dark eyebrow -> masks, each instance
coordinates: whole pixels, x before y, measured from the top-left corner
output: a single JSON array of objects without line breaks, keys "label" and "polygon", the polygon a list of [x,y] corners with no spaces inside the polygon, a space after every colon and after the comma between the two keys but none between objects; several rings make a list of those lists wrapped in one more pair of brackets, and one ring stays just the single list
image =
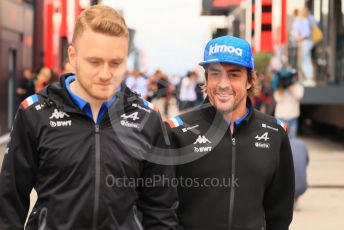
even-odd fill
[{"label": "dark eyebrow", "polygon": [[208,69],[208,71],[213,71],[220,72],[220,70],[219,69],[212,66],[211,65]]},{"label": "dark eyebrow", "polygon": [[238,73],[237,72],[241,73],[243,71],[240,69],[231,69],[226,72],[234,73]]}]

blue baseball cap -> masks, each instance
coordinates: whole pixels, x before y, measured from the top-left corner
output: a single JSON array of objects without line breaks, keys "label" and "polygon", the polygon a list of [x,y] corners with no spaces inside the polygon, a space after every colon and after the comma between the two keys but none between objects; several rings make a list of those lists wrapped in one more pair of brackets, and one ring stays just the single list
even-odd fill
[{"label": "blue baseball cap", "polygon": [[254,70],[254,60],[251,48],[249,43],[245,40],[235,37],[227,35],[210,40],[207,44],[204,51],[204,60],[198,64],[204,67],[211,63],[228,63],[237,65],[249,68]]}]

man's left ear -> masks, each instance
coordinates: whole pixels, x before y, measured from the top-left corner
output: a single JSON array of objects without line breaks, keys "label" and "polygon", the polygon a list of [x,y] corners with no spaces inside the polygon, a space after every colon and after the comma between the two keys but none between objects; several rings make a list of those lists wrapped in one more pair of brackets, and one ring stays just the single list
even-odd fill
[{"label": "man's left ear", "polygon": [[251,88],[256,82],[258,78],[257,79],[257,75],[256,71],[252,70],[252,78],[250,82],[247,78],[247,84],[246,88],[247,90]]},{"label": "man's left ear", "polygon": [[68,56],[70,64],[75,68],[76,62],[76,53],[75,46],[74,48],[71,44],[68,48]]},{"label": "man's left ear", "polygon": [[248,81],[247,80],[246,90],[250,89],[252,86],[252,84]]}]

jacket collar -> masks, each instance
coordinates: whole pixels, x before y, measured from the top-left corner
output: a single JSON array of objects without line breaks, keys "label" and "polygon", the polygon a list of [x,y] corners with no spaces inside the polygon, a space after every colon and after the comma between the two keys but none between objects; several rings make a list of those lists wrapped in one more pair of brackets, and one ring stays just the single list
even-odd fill
[{"label": "jacket collar", "polygon": [[[54,83],[45,87],[41,92],[37,93],[44,98],[44,102],[48,107],[53,106],[66,112],[79,113],[84,113],[80,109],[78,105],[72,99],[67,90],[65,82],[66,78],[73,76],[75,74],[70,73],[59,76],[59,82]],[[114,95],[118,98],[118,102],[110,106],[111,107],[118,105],[122,105],[119,107],[126,107],[131,105],[135,101],[139,99],[139,96],[133,92],[122,82],[120,86],[122,90]],[[125,108],[119,108],[123,110]]]},{"label": "jacket collar", "polygon": [[[82,110],[84,110],[87,105],[89,105],[89,102],[86,101],[77,95],[71,90],[70,83],[76,79],[75,75],[70,75],[72,76],[68,76],[68,78],[65,78],[65,84],[67,91],[74,102],[74,103],[78,105],[78,107]],[[103,103],[103,104],[107,109],[114,103],[115,103],[117,98],[114,95],[111,99]],[[118,90],[119,93],[121,91],[121,87],[119,87]]]},{"label": "jacket collar", "polygon": [[[203,102],[200,108],[202,112],[202,113],[207,119],[212,120],[217,117],[221,117],[224,121],[223,116],[223,114],[217,110],[216,109],[210,102],[209,99],[208,95]],[[254,109],[252,105],[252,103],[249,97],[247,97],[246,104],[247,107],[251,109],[248,110],[248,114],[242,121],[242,123],[249,121],[254,114]]]}]

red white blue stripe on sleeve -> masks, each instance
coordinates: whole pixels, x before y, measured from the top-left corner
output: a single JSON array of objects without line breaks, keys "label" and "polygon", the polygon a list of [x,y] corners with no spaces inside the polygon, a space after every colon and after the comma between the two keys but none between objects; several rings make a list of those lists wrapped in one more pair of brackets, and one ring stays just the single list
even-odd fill
[{"label": "red white blue stripe on sleeve", "polygon": [[153,104],[145,100],[144,101],[144,105],[149,108],[158,112],[158,110],[157,106],[153,105]]},{"label": "red white blue stripe on sleeve", "polygon": [[183,122],[179,116],[176,116],[176,117],[169,119],[167,122],[171,128],[173,128],[177,127],[184,124],[183,123]]},{"label": "red white blue stripe on sleeve", "polygon": [[281,119],[276,118],[277,124],[280,125],[287,133],[287,128],[288,128],[286,124],[280,120]]},{"label": "red white blue stripe on sleeve", "polygon": [[34,104],[38,102],[38,96],[35,94],[27,98],[23,101],[22,100],[21,106],[25,109]]}]

